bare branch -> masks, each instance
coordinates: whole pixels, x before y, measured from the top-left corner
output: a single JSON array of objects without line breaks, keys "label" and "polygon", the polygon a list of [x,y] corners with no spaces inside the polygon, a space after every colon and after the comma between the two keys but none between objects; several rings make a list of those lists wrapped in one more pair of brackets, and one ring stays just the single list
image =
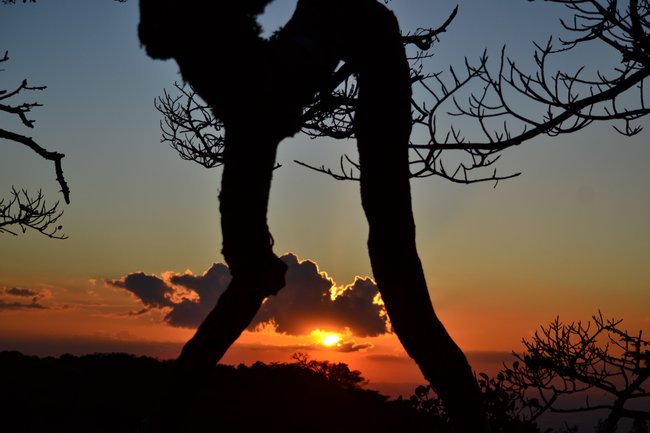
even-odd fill
[{"label": "bare branch", "polygon": [[163,96],[158,97],[154,104],[156,109],[164,116],[160,123],[162,134],[161,142],[169,143],[172,148],[176,150],[182,159],[195,161],[208,169],[222,165],[223,159],[223,125],[219,119],[215,118],[207,104],[201,101],[195,91],[187,84],[173,83],[178,95],[173,95],[164,90]]},{"label": "bare branch", "polygon": [[[425,90],[428,98],[414,104],[415,124],[427,129],[429,139],[410,145],[421,158],[417,162],[423,169],[416,172],[416,176],[439,175],[448,178],[450,173],[464,173],[464,169],[443,172],[441,160],[446,151],[458,151],[479,159],[476,169],[491,165],[490,161],[505,149],[521,144],[541,135],[555,136],[575,132],[595,122],[620,122],[612,126],[620,133],[629,136],[639,133],[643,128],[637,122],[648,114],[643,85],[650,72],[648,17],[648,0],[628,1],[625,14],[617,10],[617,2],[611,0],[603,7],[598,1],[576,0],[550,0],[568,7],[575,13],[573,23],[563,22],[565,29],[577,36],[572,39],[562,39],[559,48],[554,47],[551,39],[545,44],[537,44],[533,58],[538,69],[532,73],[523,72],[502,50],[498,69],[495,73],[488,69],[486,53],[475,68],[466,63],[465,78],[460,80],[455,70],[450,69],[446,83],[443,74],[418,75],[415,85]],[[614,74],[607,75],[595,70],[596,79],[585,78],[586,68],[580,68],[575,72],[560,71],[549,73],[550,58],[569,54],[581,44],[590,41],[600,41],[621,53],[620,66],[614,65]],[[442,130],[440,126],[442,118],[462,120],[464,129],[468,129],[468,120],[475,120],[479,138],[468,138],[452,123]],[[628,96],[637,92],[638,106],[632,106]],[[480,88],[471,91],[471,86]]]},{"label": "bare branch", "polygon": [[69,204],[70,200],[69,198],[70,190],[64,177],[61,162],[65,155],[61,153],[49,151],[37,144],[32,138],[1,129],[0,130],[0,138],[2,138],[22,144],[33,150],[43,158],[54,162],[57,181],[61,187],[61,192],[63,195],[66,203]]},{"label": "bare branch", "polygon": [[447,31],[447,29],[458,13],[458,6],[456,6],[447,19],[442,25],[435,29],[419,29],[416,33],[403,36],[402,40],[405,45],[412,44],[416,45],[420,50],[426,51],[430,49],[433,42],[438,40],[438,35]]},{"label": "bare branch", "polygon": [[[502,151],[543,135],[557,136],[576,132],[596,122],[612,122],[615,130],[628,137],[637,134],[644,129],[639,122],[650,112],[645,101],[644,84],[650,73],[649,0],[630,0],[626,2],[587,0],[548,0],[563,5],[573,12],[573,21],[561,21],[569,36],[555,41],[551,38],[544,44],[536,44],[533,59],[536,69],[530,73],[523,70],[501,50],[497,71],[489,69],[487,51],[473,64],[466,59],[463,71],[451,68],[443,72],[424,72],[424,60],[432,56],[431,48],[456,17],[457,7],[438,28],[418,30],[402,37],[403,44],[414,44],[420,50],[410,59],[412,83],[414,89],[411,151],[411,176],[416,177],[438,176],[456,183],[494,182],[515,177],[518,173],[501,175],[494,169]],[[210,168],[220,164],[221,143],[219,134],[212,136],[203,132],[209,122],[220,133],[222,125],[207,112],[207,107],[197,108],[190,93],[171,98],[166,92],[156,105],[165,117],[162,123],[163,139],[178,151],[182,158],[194,160]],[[341,139],[355,138],[353,124],[358,92],[351,65],[343,64],[304,110],[302,132],[311,138],[326,137]],[[621,61],[608,73],[594,70],[589,78],[587,66],[574,71],[550,71],[551,59],[574,55],[573,51],[588,42],[600,43],[619,52]],[[341,180],[357,180],[356,165],[344,154],[337,169],[305,163],[300,164]],[[628,97],[636,93],[636,107]],[[462,129],[455,122],[462,122]]]},{"label": "bare branch", "polygon": [[[12,195],[10,199],[0,199],[0,233],[6,233],[17,234],[8,228],[13,225],[17,225],[24,234],[29,227],[51,238],[66,239],[65,235],[60,234],[61,226],[55,226],[63,212],[58,210],[58,201],[52,207],[47,205],[40,189],[35,197],[29,195],[25,190],[19,191],[12,189]],[[19,133],[0,128],[0,138],[5,140],[23,145],[35,152],[42,158],[54,163],[56,178],[65,201],[68,205],[70,201],[70,190],[63,173],[62,160],[65,155],[61,153],[47,150],[30,137]],[[34,128],[34,121],[26,116],[34,108],[42,105],[35,102],[31,103],[11,104],[8,100],[19,95],[24,91],[35,91],[44,90],[46,86],[29,86],[27,80],[23,80],[14,90],[0,90],[0,111],[18,117],[24,126],[30,128]],[[0,63],[8,61],[9,57],[7,50],[0,59]]]},{"label": "bare branch", "polygon": [[10,228],[17,225],[23,234],[29,229],[35,230],[51,238],[58,239],[65,239],[68,237],[60,231],[64,228],[57,223],[63,212],[58,209],[59,202],[54,203],[54,205],[48,206],[40,189],[36,196],[31,196],[24,190],[19,191],[12,187],[10,199],[0,199],[0,233],[8,233],[14,235],[18,234]]}]

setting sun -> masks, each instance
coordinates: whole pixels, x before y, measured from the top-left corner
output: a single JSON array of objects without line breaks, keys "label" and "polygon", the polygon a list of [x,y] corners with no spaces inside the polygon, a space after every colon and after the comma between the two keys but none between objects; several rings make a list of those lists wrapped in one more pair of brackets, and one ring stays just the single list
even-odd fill
[{"label": "setting sun", "polygon": [[328,347],[330,347],[334,346],[341,341],[341,337],[335,334],[330,334],[326,336],[322,339],[322,344]]}]

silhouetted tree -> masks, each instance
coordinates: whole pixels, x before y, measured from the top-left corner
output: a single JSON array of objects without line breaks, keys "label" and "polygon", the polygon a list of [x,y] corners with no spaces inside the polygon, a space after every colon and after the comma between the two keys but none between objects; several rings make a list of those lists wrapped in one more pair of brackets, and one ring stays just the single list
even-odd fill
[{"label": "silhouetted tree", "polygon": [[[63,213],[59,208],[59,201],[48,205],[41,189],[35,193],[30,193],[26,190],[12,187],[9,198],[0,198],[0,233],[17,234],[16,227],[24,233],[29,229],[33,229],[53,239],[67,239],[66,235],[61,232],[63,227],[58,222]],[[0,139],[23,145],[37,153],[41,158],[53,162],[57,181],[66,204],[70,204],[70,190],[63,173],[62,166],[62,161],[65,155],[59,152],[48,150],[36,142],[32,137],[19,133],[0,128]],[[0,112],[15,116],[19,119],[23,126],[33,129],[35,121],[27,117],[33,108],[43,106],[37,102],[30,102],[16,103],[11,100],[27,91],[40,91],[45,90],[47,86],[30,86],[25,78],[21,83],[12,90],[0,89]],[[9,61],[9,54],[6,50],[4,54],[0,59],[0,64]],[[2,0],[2,4],[9,5],[14,5],[16,0]],[[37,0],[22,0],[22,3],[35,3]],[[127,0],[113,0],[122,3]]]},{"label": "silhouetted tree", "polygon": [[[601,312],[587,323],[579,322],[563,323],[558,318],[535,333],[531,340],[524,340],[525,352],[513,354],[516,360],[505,365],[505,369],[492,378],[481,372],[477,378],[489,423],[493,432],[526,432],[537,433],[541,431],[537,423],[545,413],[565,414],[593,412],[606,413],[596,426],[596,433],[615,433],[622,419],[632,420],[631,432],[647,432],[647,422],[650,418],[650,341],[643,339],[641,330],[636,336],[621,328],[622,320],[604,319]],[[445,404],[432,390],[430,386],[418,386],[410,400],[413,408],[437,419],[447,420]],[[543,430],[547,433],[555,432],[576,432],[578,427],[566,424],[561,430]]]},{"label": "silhouetted tree", "polygon": [[[454,182],[467,183],[498,180],[518,175],[497,175],[494,171],[486,175],[481,169],[492,167],[502,151],[544,134],[556,136],[575,132],[595,122],[612,122],[615,129],[627,137],[641,132],[640,120],[650,112],[645,100],[644,81],[649,75],[649,54],[648,1],[548,0],[563,5],[573,12],[573,19],[561,22],[570,36],[554,41],[552,37],[545,44],[537,44],[533,58],[538,69],[528,73],[502,50],[497,72],[488,69],[488,51],[473,65],[468,59],[462,72],[450,66],[448,73],[427,71],[424,61],[431,56],[439,36],[446,31],[456,14],[456,9],[438,29],[424,29],[402,36],[403,43],[418,50],[409,57],[414,91],[412,126],[430,139],[426,142],[410,142],[411,176],[416,177],[439,176]],[[208,167],[221,165],[223,151],[222,123],[205,111],[206,107],[191,87],[176,84],[177,91],[172,94],[166,92],[155,104],[164,116],[162,124],[163,138],[185,158]],[[350,67],[343,65],[336,73],[330,93],[319,93],[311,106],[304,110],[302,132],[312,137],[354,138],[353,118],[358,101],[358,88]],[[611,71],[602,72],[580,67],[575,71],[555,70],[549,65],[569,59],[584,46],[598,43],[611,59],[620,58],[611,64]],[[358,163],[343,155],[339,171],[323,167],[311,167],[339,179],[357,179]],[[461,127],[451,124],[443,129],[439,125],[441,117],[447,121],[459,118],[465,127],[473,118],[484,137],[466,135]],[[453,163],[464,155],[464,161]]]},{"label": "silhouetted tree", "polygon": [[[531,340],[524,340],[525,350],[524,354],[514,354],[519,359],[504,371],[507,388],[518,395],[529,411],[529,416],[533,421],[546,412],[563,413],[606,411],[607,417],[600,422],[598,433],[614,433],[621,419],[637,420],[637,428],[641,428],[642,421],[650,421],[650,341],[643,338],[641,331],[634,335],[620,328],[621,320],[607,319],[600,313],[586,323],[579,322],[563,323],[558,318],[535,333]],[[607,396],[601,401],[590,400],[590,392],[595,390]],[[584,396],[582,403],[570,403],[566,397],[577,395]]]},{"label": "silhouetted tree", "polygon": [[[415,230],[410,199],[408,145],[411,129],[411,77],[401,35],[394,15],[375,0],[299,1],[292,19],[270,40],[261,39],[255,18],[269,1],[223,2],[208,6],[198,1],[187,2],[142,0],[139,36],[151,58],[176,59],[183,77],[208,105],[225,129],[220,205],[224,256],[233,276],[231,284],[178,358],[178,366],[194,373],[217,362],[250,322],[264,299],[283,288],[286,267],[272,252],[272,239],[265,220],[276,147],[283,138],[296,134],[303,124],[303,112],[338,86],[337,63],[345,61],[345,69],[357,76],[358,96],[352,127],[358,143],[362,202],[370,227],[368,246],[374,275],[393,327],[406,350],[447,403],[449,415],[459,431],[476,432],[484,428],[480,397],[469,364],[434,312],[415,245]],[[204,62],[205,53],[213,53],[220,60],[211,67]]]},{"label": "silhouetted tree", "polygon": [[294,364],[302,368],[312,371],[345,388],[360,388],[368,382],[361,376],[361,372],[357,370],[350,370],[347,364],[343,363],[334,363],[324,360],[318,360],[310,359],[309,355],[299,352],[292,355]]},{"label": "silhouetted tree", "polygon": [[[489,71],[487,53],[474,65],[467,62],[463,75],[450,68],[451,83],[445,83],[443,75],[423,71],[423,63],[437,38],[453,20],[456,10],[441,27],[402,36],[392,14],[375,0],[300,0],[292,19],[269,40],[261,39],[255,18],[269,1],[221,2],[215,11],[195,2],[141,0],[140,38],[151,58],[176,59],[187,87],[177,84],[180,96],[165,93],[156,104],[163,113],[163,136],[182,156],[208,167],[225,165],[220,195],[224,254],[234,276],[231,286],[182,352],[178,365],[206,367],[217,361],[247,325],[265,297],[276,293],[284,285],[284,268],[272,251],[272,239],[266,224],[266,208],[278,141],[301,131],[312,137],[357,138],[359,162],[343,155],[340,170],[309,166],[336,178],[360,180],[363,207],[370,225],[369,251],[374,275],[397,336],[446,404],[448,414],[459,431],[475,432],[484,429],[478,390],[467,361],[435,315],[415,246],[415,233],[410,201],[409,178],[435,175],[460,183],[506,179],[513,175],[482,174],[481,169],[492,167],[503,150],[543,134],[556,135],[578,131],[594,121],[617,120],[624,124],[616,130],[630,136],[641,130],[632,123],[649,113],[644,102],[643,82],[649,73],[648,0],[626,2],[586,0],[555,0],[575,11],[574,21],[564,27],[577,35],[554,48],[553,44],[539,45],[534,57],[539,70],[528,75],[502,52],[499,71]],[[574,73],[563,71],[548,75],[547,60],[593,40],[604,42],[623,56],[615,76],[600,74],[594,79],[584,78],[581,69]],[[456,126],[440,132],[437,121],[451,103],[454,115],[475,119],[485,139],[467,140]],[[542,108],[533,116],[513,105],[513,96],[522,97]],[[639,107],[622,108],[617,101],[636,87],[639,93]],[[465,157],[450,171],[443,163],[444,155],[460,151]],[[412,127],[425,129],[429,136],[428,143],[409,142]],[[416,86],[434,102],[411,100],[411,86]],[[220,62],[211,68],[204,61],[206,53],[213,53]],[[403,45],[413,44],[420,50],[409,59]],[[471,92],[473,83],[479,83],[479,92]],[[459,98],[469,90],[466,104]]]},{"label": "silhouetted tree", "polygon": [[[57,223],[63,212],[58,207],[58,201],[52,205],[47,204],[45,198],[40,190],[35,195],[12,187],[10,199],[0,198],[0,233],[17,234],[13,227],[18,227],[23,233],[29,229],[33,229],[51,238],[62,239],[67,237],[61,233],[62,226]],[[26,91],[43,91],[47,86],[30,86],[26,79],[12,90],[0,89],[0,112],[15,116],[19,119],[23,126],[30,128],[34,128],[34,120],[27,118],[32,109],[42,105],[36,102],[15,103],[11,100]],[[26,146],[35,152],[42,158],[54,162],[56,177],[65,201],[69,203],[69,189],[64,177],[61,162],[64,156],[62,153],[50,151],[40,145],[30,137],[0,127],[0,139]],[[8,52],[5,52],[0,63],[8,62],[9,58]]]},{"label": "silhouetted tree", "polygon": [[[492,379],[484,373],[480,373],[477,380],[491,433],[541,433],[540,426],[526,414],[521,395],[509,389],[504,374],[500,373]],[[414,409],[425,414],[434,420],[438,421],[436,432],[449,432],[449,418],[446,411],[445,404],[429,386],[417,386],[414,394],[410,397],[409,402]]]}]

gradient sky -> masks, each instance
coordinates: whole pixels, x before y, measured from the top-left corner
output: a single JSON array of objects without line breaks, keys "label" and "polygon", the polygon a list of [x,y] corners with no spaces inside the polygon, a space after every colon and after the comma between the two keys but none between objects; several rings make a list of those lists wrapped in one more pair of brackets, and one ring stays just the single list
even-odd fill
[{"label": "gradient sky", "polygon": [[[209,170],[179,159],[173,150],[160,143],[159,115],[153,106],[154,99],[180,77],[175,63],[150,60],[140,47],[136,36],[137,2],[42,0],[33,5],[0,6],[0,51],[8,50],[11,60],[3,65],[0,88],[10,89],[26,77],[32,85],[48,85],[47,90],[23,98],[45,104],[31,113],[37,127],[29,132],[4,115],[2,125],[30,136],[45,147],[65,153],[64,171],[71,188],[71,204],[64,208],[63,226],[70,239],[58,242],[35,233],[0,238],[0,348],[36,353],[87,352],[117,349],[172,357],[192,330],[165,325],[163,313],[154,309],[138,315],[145,305],[129,291],[109,283],[139,272],[162,279],[178,274],[202,275],[216,262],[221,262],[217,196],[221,170]],[[506,153],[497,167],[502,174],[522,171],[521,177],[499,183],[461,186],[436,178],[413,181],[413,198],[420,251],[435,308],[454,337],[474,361],[493,360],[495,353],[521,349],[521,340],[557,315],[566,320],[585,320],[600,309],[605,315],[624,319],[628,330],[650,329],[650,254],[649,133],[645,131],[631,139],[619,136],[609,125],[597,125],[577,134],[553,139],[542,137]],[[339,182],[294,164],[294,158],[317,165],[337,162],[342,151],[354,155],[354,142],[313,141],[298,135],[282,143],[271,196],[269,220],[279,255],[289,252],[318,264],[318,269],[342,287],[371,274],[365,246],[366,227],[355,182]],[[533,40],[542,41],[559,29],[558,19],[564,12],[560,6],[547,3],[509,0],[394,0],[387,5],[394,10],[404,30],[442,23],[456,3],[460,3],[459,15],[436,49],[430,66],[436,71],[476,58],[486,47],[495,59],[503,43],[514,60],[529,65]],[[376,381],[419,381],[418,376],[391,335],[362,338],[352,334],[347,340],[372,345],[357,352],[313,351],[315,357],[348,362]],[[50,200],[60,200],[52,166],[18,144],[2,141],[0,157],[0,196],[7,197],[12,185],[34,191],[42,187]],[[287,361],[294,350],[308,349],[316,337],[279,335],[268,330],[246,333],[224,361],[248,363],[257,359]],[[289,17],[296,1],[276,0],[262,19],[266,31],[270,32]],[[604,50],[594,49],[573,60],[578,64],[613,65],[619,58]]]}]

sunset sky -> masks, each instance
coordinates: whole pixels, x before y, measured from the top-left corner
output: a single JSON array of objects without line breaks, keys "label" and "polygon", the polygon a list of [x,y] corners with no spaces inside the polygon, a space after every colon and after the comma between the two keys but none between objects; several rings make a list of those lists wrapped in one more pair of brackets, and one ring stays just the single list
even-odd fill
[{"label": "sunset sky", "polygon": [[[179,159],[174,151],[160,142],[159,115],[152,102],[181,78],[175,63],[149,60],[137,39],[138,2],[41,0],[34,4],[0,5],[0,57],[7,49],[10,59],[0,69],[0,89],[13,89],[26,77],[31,85],[47,85],[47,90],[24,95],[20,102],[42,102],[29,116],[37,122],[31,131],[3,113],[1,126],[32,137],[44,147],[65,153],[64,172],[71,189],[71,202],[61,220],[68,240],[52,240],[31,231],[19,237],[0,233],[0,350],[17,350],[38,355],[122,350],[167,358],[174,357],[227,283],[228,275],[222,263],[217,196],[221,172]],[[418,245],[435,309],[477,370],[494,366],[504,352],[522,349],[521,340],[558,315],[565,320],[586,320],[600,309],[605,315],[624,319],[626,329],[650,331],[650,193],[650,133],[646,130],[632,139],[619,136],[610,125],[595,125],[577,134],[555,138],[543,137],[506,152],[497,167],[501,174],[523,173],[510,181],[464,186],[433,178],[412,181]],[[289,361],[292,353],[303,351],[318,359],[347,362],[375,382],[422,382],[421,377],[387,328],[376,300],[366,248],[367,231],[356,182],[339,182],[296,165],[295,158],[315,165],[337,164],[341,153],[355,154],[355,143],[312,140],[300,135],[281,143],[268,216],[277,251],[290,265],[288,288],[265,305],[256,323],[227,354],[223,362]],[[458,17],[437,46],[431,64],[434,72],[461,65],[465,56],[474,61],[486,47],[496,68],[500,47],[506,43],[509,56],[529,66],[534,41],[545,41],[553,33],[560,34],[558,18],[566,13],[560,6],[541,2],[502,0],[394,0],[389,3],[404,31],[440,25],[458,2]],[[0,142],[0,197],[8,197],[12,185],[34,191],[42,188],[50,201],[61,200],[52,166],[28,149],[13,142]],[[276,0],[261,19],[267,34],[288,20],[296,1]],[[601,48],[572,59],[579,65],[615,66],[619,56]],[[320,344],[330,330],[340,332],[341,341],[329,347]],[[332,285],[341,295],[324,306],[313,300],[328,295]],[[263,325],[271,317],[278,328]]]}]

